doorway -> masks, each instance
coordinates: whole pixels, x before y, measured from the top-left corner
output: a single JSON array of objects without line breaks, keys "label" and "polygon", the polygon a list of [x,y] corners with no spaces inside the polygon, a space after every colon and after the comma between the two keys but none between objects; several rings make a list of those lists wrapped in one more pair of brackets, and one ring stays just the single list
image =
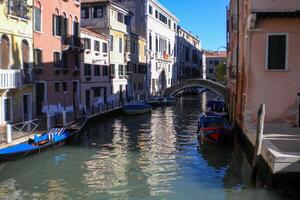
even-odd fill
[{"label": "doorway", "polygon": [[31,94],[24,94],[23,97],[23,121],[28,121],[32,119],[32,103],[31,105],[32,101]]}]

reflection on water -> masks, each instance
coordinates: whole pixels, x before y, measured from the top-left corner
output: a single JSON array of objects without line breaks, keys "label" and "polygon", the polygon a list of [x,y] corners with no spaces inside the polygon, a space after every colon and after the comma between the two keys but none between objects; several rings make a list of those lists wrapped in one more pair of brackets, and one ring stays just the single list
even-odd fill
[{"label": "reflection on water", "polygon": [[157,108],[150,114],[133,117],[125,116],[112,117],[100,120],[96,123],[92,124],[71,144],[59,149],[49,151],[14,162],[0,164],[0,199],[123,199],[235,199],[281,199],[277,192],[253,188],[250,183],[250,168],[244,155],[239,148],[209,146],[199,147],[195,134],[197,119],[201,109],[205,109],[205,105],[200,98],[209,99],[214,97],[210,94],[197,97],[188,97],[179,99],[176,106],[165,108]]}]

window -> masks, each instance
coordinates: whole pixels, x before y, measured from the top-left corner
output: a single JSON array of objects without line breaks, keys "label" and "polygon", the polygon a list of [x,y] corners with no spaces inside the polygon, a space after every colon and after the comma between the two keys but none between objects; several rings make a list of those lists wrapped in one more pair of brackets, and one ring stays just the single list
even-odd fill
[{"label": "window", "polygon": [[56,68],[60,68],[61,66],[61,56],[60,52],[54,52],[54,60],[53,58],[54,62],[54,67]]},{"label": "window", "polygon": [[214,63],[214,65],[219,65],[219,61],[217,60],[215,60]]},{"label": "window", "polygon": [[150,4],[149,6],[149,14],[152,15],[153,13],[153,8]]},{"label": "window", "polygon": [[152,50],[152,34],[150,32],[149,37],[149,49]]},{"label": "window", "polygon": [[100,65],[94,65],[94,76],[100,76],[101,75],[100,72]]},{"label": "window", "polygon": [[121,23],[124,23],[124,15],[123,14],[118,12],[117,17],[117,21]]},{"label": "window", "polygon": [[60,92],[60,83],[59,82],[55,82],[54,85],[55,92]]},{"label": "window", "polygon": [[277,35],[269,35],[268,38],[268,59],[267,68],[271,70],[282,70],[286,69],[286,51],[287,49],[286,44],[287,36],[285,35],[279,34]]},{"label": "window", "polygon": [[213,60],[209,60],[209,64],[212,65],[214,64],[214,61]]},{"label": "window", "polygon": [[155,10],[155,18],[159,19],[158,18],[158,12],[159,11]]},{"label": "window", "polygon": [[168,20],[168,25],[170,29],[171,27],[171,20]]},{"label": "window", "polygon": [[132,41],[132,49],[131,50],[133,54],[136,54],[136,42],[134,41]]},{"label": "window", "polygon": [[213,74],[214,73],[214,69],[210,68],[209,71],[210,74]]},{"label": "window", "polygon": [[42,67],[42,50],[40,49],[34,49],[34,67]]},{"label": "window", "polygon": [[119,53],[122,53],[122,49],[123,47],[122,42],[122,38],[119,38]]},{"label": "window", "polygon": [[29,9],[27,4],[27,0],[9,0],[8,3],[8,12],[10,15],[14,15],[21,18],[28,19],[29,19],[28,13]]},{"label": "window", "polygon": [[156,35],[156,41],[155,39],[156,47],[156,51],[157,53],[159,49],[158,48],[158,39]]},{"label": "window", "polygon": [[100,42],[96,40],[94,42],[94,51],[100,51]]},{"label": "window", "polygon": [[108,49],[107,48],[107,43],[104,43],[103,41],[102,46],[102,51],[103,53],[107,53]]},{"label": "window", "polygon": [[41,8],[39,8],[35,7],[34,10],[34,30],[40,32],[41,32]]},{"label": "window", "polygon": [[60,16],[53,14],[53,35],[56,36],[61,36],[62,22],[63,19],[62,16]]},{"label": "window", "polygon": [[91,40],[88,38],[84,38],[84,48],[87,49],[91,50]]},{"label": "window", "polygon": [[114,38],[111,34],[110,39],[110,51],[113,51],[114,42]]},{"label": "window", "polygon": [[174,30],[176,30],[177,26],[175,22],[173,26]]},{"label": "window", "polygon": [[93,91],[94,99],[96,97],[100,97],[101,95],[101,88],[99,87],[95,87],[94,89],[93,87]]},{"label": "window", "polygon": [[91,65],[89,64],[84,64],[84,76],[91,76]]},{"label": "window", "polygon": [[164,23],[167,24],[167,20],[168,21],[166,16],[162,15],[164,14],[159,13],[159,20]]},{"label": "window", "polygon": [[11,99],[5,99],[3,100],[4,108],[4,121],[10,121],[12,120],[11,109]]},{"label": "window", "polygon": [[122,65],[120,65],[118,66],[119,76],[123,76],[124,74],[124,66]]},{"label": "window", "polygon": [[108,66],[104,65],[106,66],[103,66],[103,76],[108,76]]},{"label": "window", "polygon": [[102,18],[103,16],[103,7],[97,6],[94,7],[93,18]]},{"label": "window", "polygon": [[89,7],[81,7],[81,18],[84,19],[89,19]]},{"label": "window", "polygon": [[8,69],[9,64],[10,60],[10,48],[9,39],[7,35],[3,34],[1,38],[0,49],[0,63],[1,61],[0,69]]},{"label": "window", "polygon": [[113,76],[111,77],[115,76],[115,64],[111,64],[110,67],[110,76]]},{"label": "window", "polygon": [[66,92],[68,90],[67,86],[67,82],[63,82],[63,92]]}]

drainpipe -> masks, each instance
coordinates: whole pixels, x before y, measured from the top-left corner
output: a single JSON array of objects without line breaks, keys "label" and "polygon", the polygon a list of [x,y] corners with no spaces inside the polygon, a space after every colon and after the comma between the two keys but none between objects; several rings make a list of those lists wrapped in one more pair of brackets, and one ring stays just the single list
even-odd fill
[{"label": "drainpipe", "polygon": [[[236,97],[235,99],[236,103],[235,105],[237,106],[238,98],[239,94],[238,96],[238,91],[239,75],[239,33],[240,35],[239,28],[240,26],[239,25],[240,11],[239,13],[240,9],[239,11],[240,5],[239,7],[240,3],[240,0],[237,0],[237,46],[236,51],[237,49],[236,56],[237,54],[236,59],[236,74],[237,72],[236,77]],[[235,107],[235,118],[238,118],[237,117],[237,111]],[[233,119],[235,120],[237,119],[235,119]]]},{"label": "drainpipe", "polygon": [[298,127],[300,127],[300,93],[298,93]]}]

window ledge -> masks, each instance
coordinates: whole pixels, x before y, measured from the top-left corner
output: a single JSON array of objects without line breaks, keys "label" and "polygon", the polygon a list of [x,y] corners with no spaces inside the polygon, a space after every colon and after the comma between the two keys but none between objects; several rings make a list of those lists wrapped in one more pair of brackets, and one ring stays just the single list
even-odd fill
[{"label": "window ledge", "polygon": [[34,33],[43,34],[43,32],[42,31],[38,31],[34,30]]},{"label": "window ledge", "polygon": [[9,14],[7,14],[7,17],[11,19],[16,19],[14,20],[22,21],[27,23],[31,20],[29,19],[24,18]]},{"label": "window ledge", "polygon": [[290,72],[290,70],[286,69],[281,70],[279,69],[265,69],[264,72]]}]

